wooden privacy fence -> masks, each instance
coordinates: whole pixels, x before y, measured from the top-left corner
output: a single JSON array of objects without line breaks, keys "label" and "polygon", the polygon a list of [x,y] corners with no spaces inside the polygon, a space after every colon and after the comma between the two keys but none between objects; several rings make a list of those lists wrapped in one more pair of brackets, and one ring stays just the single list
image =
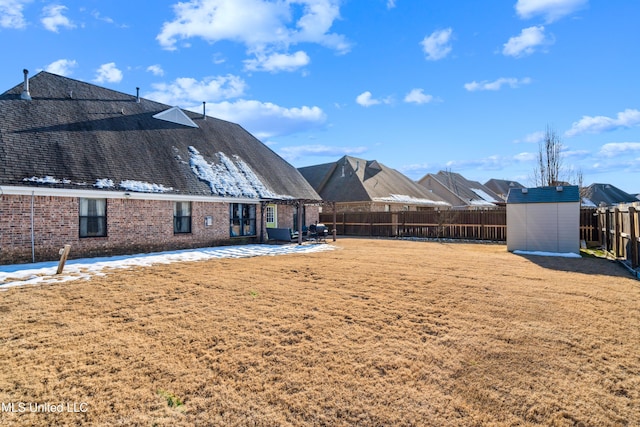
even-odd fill
[{"label": "wooden privacy fence", "polygon": [[[405,237],[462,239],[479,240],[506,241],[506,209],[500,209],[470,211],[456,210],[405,211],[399,212],[373,212],[339,213],[335,214],[337,234],[343,235],[381,237]],[[334,214],[329,212],[320,214],[320,221],[328,225],[333,224]]]},{"label": "wooden privacy fence", "polygon": [[639,207],[631,205],[623,205],[616,207],[606,207],[597,209],[598,225],[598,230],[602,247],[610,254],[617,259],[624,259],[635,269],[640,266],[640,228]]},{"label": "wooden privacy fence", "polygon": [[[339,213],[335,214],[336,230],[338,235],[381,237],[406,237],[506,241],[506,207],[488,210],[440,210],[389,212],[371,212]],[[581,209],[580,230],[580,239],[592,245],[599,245],[598,217],[595,209]],[[320,221],[330,226],[334,223],[334,213],[330,212],[320,214]]]}]

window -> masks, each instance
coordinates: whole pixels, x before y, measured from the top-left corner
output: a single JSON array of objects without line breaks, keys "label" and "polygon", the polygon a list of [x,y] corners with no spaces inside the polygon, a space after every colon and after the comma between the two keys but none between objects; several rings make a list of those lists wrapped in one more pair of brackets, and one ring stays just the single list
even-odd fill
[{"label": "window", "polygon": [[234,203],[230,205],[230,233],[231,237],[246,236],[256,236],[256,204],[248,204]]},{"label": "window", "polygon": [[175,202],[174,207],[174,234],[191,233],[191,202]]},{"label": "window", "polygon": [[268,205],[265,212],[266,214],[266,222],[269,223],[275,223],[275,207],[272,205]]},{"label": "window", "polygon": [[106,199],[93,199],[79,198],[79,208],[79,237],[103,237],[107,235],[106,224]]}]

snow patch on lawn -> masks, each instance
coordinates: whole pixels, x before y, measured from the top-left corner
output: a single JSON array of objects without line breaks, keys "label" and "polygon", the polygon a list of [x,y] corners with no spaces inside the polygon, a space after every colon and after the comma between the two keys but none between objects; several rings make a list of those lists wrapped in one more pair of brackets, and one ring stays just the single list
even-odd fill
[{"label": "snow patch on lawn", "polygon": [[581,258],[581,254],[571,253],[557,253],[553,252],[535,251],[528,251],[516,250],[512,252],[515,254],[522,255],[549,256],[569,258]]},{"label": "snow patch on lawn", "polygon": [[76,259],[67,261],[62,274],[56,275],[58,265],[57,261],[28,264],[0,265],[0,290],[5,290],[11,287],[27,285],[58,283],[81,279],[89,279],[94,276],[104,276],[111,269],[123,269],[137,267],[143,267],[176,262],[202,261],[211,259],[230,258],[243,258],[259,256],[272,256],[292,254],[302,254],[333,250],[334,246],[328,244],[282,245],[268,245],[255,244],[251,245],[225,246],[184,250],[120,256]]}]

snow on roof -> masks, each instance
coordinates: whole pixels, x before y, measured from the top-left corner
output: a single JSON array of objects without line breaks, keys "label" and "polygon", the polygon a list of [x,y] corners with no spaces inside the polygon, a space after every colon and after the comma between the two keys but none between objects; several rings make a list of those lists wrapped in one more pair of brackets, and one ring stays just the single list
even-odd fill
[{"label": "snow on roof", "polygon": [[[492,203],[496,203],[500,202],[481,189],[471,188],[471,192],[472,191],[479,197],[485,201]],[[474,204],[473,202],[472,200],[472,204]]]},{"label": "snow on roof", "polygon": [[373,198],[373,201],[382,202],[402,203],[413,204],[417,204],[439,206],[450,206],[450,204],[444,201],[439,201],[427,199],[416,198],[408,195],[391,194],[386,197]]},{"label": "snow on roof", "polygon": [[56,275],[58,261],[27,264],[0,265],[0,291],[16,286],[58,283],[81,279],[89,279],[94,276],[105,275],[112,269],[121,269],[177,262],[185,262],[200,261],[217,258],[241,258],[259,256],[271,256],[291,254],[300,254],[334,250],[334,245],[265,245],[256,244],[252,245],[224,246],[121,256],[77,259],[67,261],[62,274]]},{"label": "snow on roof", "polygon": [[132,180],[125,180],[120,182],[119,187],[129,191],[141,192],[152,193],[163,193],[168,192],[174,189],[170,187],[165,187],[162,185],[156,184],[152,184],[144,182]]},{"label": "snow on roof", "polygon": [[67,184],[71,183],[71,181],[67,179],[62,179],[62,180],[54,178],[53,176],[48,175],[44,177],[38,177],[34,176],[30,178],[24,178],[23,181],[28,182],[34,182],[44,184],[58,184],[60,183]]},{"label": "snow on roof", "polygon": [[104,178],[102,179],[98,179],[94,185],[94,187],[99,188],[113,188],[114,186],[114,182],[110,179]]},{"label": "snow on roof", "polygon": [[582,198],[581,206],[586,207],[592,207],[594,208],[598,206],[591,200],[585,197]]},{"label": "snow on roof", "polygon": [[259,198],[293,198],[289,196],[278,195],[269,190],[253,171],[247,163],[237,156],[232,159],[221,152],[217,153],[219,163],[208,162],[199,152],[195,147],[189,145],[190,157],[190,165],[193,172],[199,179],[208,183],[213,195],[238,197]]}]

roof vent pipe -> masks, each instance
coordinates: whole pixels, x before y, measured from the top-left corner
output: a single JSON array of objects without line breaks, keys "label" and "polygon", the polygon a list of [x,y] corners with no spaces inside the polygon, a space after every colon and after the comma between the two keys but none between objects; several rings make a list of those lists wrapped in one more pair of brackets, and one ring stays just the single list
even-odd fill
[{"label": "roof vent pipe", "polygon": [[28,75],[29,71],[27,69],[23,69],[24,77],[24,88],[22,93],[21,94],[21,99],[30,101],[32,99],[29,92],[29,84]]},{"label": "roof vent pipe", "polygon": [[203,119],[206,120],[206,103],[207,102],[203,101]]},{"label": "roof vent pipe", "polygon": [[140,97],[139,92],[140,88],[138,87],[136,87],[136,102],[139,103],[140,103]]}]

